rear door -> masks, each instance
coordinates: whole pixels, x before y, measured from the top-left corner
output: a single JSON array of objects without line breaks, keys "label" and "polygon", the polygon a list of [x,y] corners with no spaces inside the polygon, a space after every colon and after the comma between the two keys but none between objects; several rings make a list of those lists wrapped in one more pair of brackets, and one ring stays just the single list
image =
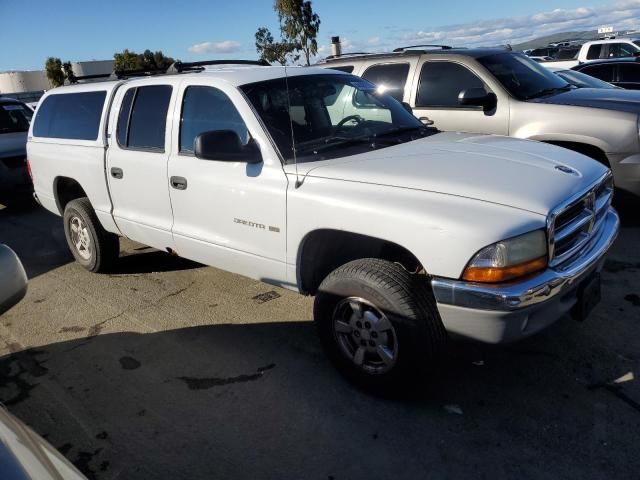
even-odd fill
[{"label": "rear door", "polygon": [[133,82],[122,87],[116,97],[109,121],[109,146],[107,154],[107,177],[113,204],[113,217],[121,232],[129,238],[159,249],[173,248],[171,229],[173,221],[168,185],[167,170],[171,139],[170,131],[171,121],[168,114],[177,94],[171,78],[164,81],[147,84]]},{"label": "rear door", "polygon": [[461,106],[458,102],[458,97],[462,91],[476,88],[483,89],[488,93],[495,93],[489,85],[481,79],[480,75],[473,71],[469,66],[450,60],[436,60],[426,60],[419,69],[412,93],[412,106],[414,110],[414,115],[420,118],[425,117],[434,122],[433,126],[444,131],[458,131],[493,134],[508,135],[509,105],[507,98],[498,96],[498,101],[496,109],[487,112],[481,107]]}]

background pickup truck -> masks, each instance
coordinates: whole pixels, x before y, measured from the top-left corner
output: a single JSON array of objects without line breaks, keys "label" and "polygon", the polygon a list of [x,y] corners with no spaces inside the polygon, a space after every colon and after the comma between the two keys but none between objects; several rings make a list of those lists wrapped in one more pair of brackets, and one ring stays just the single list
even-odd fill
[{"label": "background pickup truck", "polygon": [[570,69],[578,65],[592,61],[604,59],[632,58],[637,56],[640,52],[640,40],[633,38],[619,38],[615,39],[598,40],[584,43],[578,50],[573,58],[569,59],[564,58],[560,59],[541,62],[542,65],[557,68],[561,68]]},{"label": "background pickup truck", "polygon": [[230,66],[209,68],[179,64],[175,74],[58,88],[44,95],[29,133],[28,149],[37,197],[47,209],[63,216],[65,235],[74,257],[89,271],[104,271],[116,265],[119,235],[209,265],[315,296],[314,317],[327,352],[344,373],[367,385],[384,388],[434,365],[448,336],[492,343],[514,341],[536,333],[569,312],[583,319],[599,299],[599,269],[618,231],[619,219],[610,205],[613,192],[611,173],[602,165],[582,155],[549,145],[501,137],[440,133],[425,127],[400,103],[362,78],[326,69]]},{"label": "background pickup truck", "polygon": [[636,92],[606,89],[577,88],[523,54],[515,53],[505,49],[456,49],[447,47],[423,49],[418,47],[402,49],[386,54],[345,55],[329,59],[319,64],[322,67],[347,71],[369,80],[399,100],[408,103],[413,109],[414,114],[441,130],[505,135],[555,144],[584,154],[612,169],[617,187],[636,196],[640,196],[640,137],[639,133],[640,95]]}]

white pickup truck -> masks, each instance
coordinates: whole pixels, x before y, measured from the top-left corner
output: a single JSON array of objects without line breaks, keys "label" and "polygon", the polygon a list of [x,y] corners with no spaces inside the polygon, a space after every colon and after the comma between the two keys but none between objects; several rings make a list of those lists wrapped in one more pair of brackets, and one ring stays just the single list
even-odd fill
[{"label": "white pickup truck", "polygon": [[43,97],[28,136],[28,155],[38,200],[50,211],[63,216],[67,242],[77,261],[92,272],[112,268],[119,254],[119,235],[212,266],[315,296],[314,316],[322,339],[332,359],[352,378],[373,386],[387,386],[411,372],[430,366],[449,336],[493,343],[514,341],[536,333],[570,312],[583,319],[600,297],[599,273],[604,257],[618,233],[619,219],[610,205],[614,186],[609,169],[585,156],[551,145],[502,137],[438,132],[425,127],[399,102],[359,77],[326,69],[225,65],[198,67],[174,65],[175,74],[56,88]]},{"label": "white pickup truck", "polygon": [[559,69],[570,69],[580,64],[603,59],[629,58],[636,56],[640,53],[640,40],[635,38],[618,38],[616,39],[606,39],[587,42],[581,46],[575,57],[572,59],[553,60],[541,62],[542,65]]}]

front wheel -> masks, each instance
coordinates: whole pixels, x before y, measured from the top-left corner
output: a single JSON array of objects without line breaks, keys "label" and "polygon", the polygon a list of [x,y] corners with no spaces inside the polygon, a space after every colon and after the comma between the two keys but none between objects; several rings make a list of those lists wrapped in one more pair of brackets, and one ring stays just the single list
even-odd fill
[{"label": "front wheel", "polygon": [[411,274],[398,264],[378,259],[363,259],[348,263],[335,270],[323,281],[315,298],[314,317],[323,343],[330,357],[343,373],[364,386],[384,389],[401,380],[405,380],[425,371],[432,370],[446,342],[447,336],[425,276]]},{"label": "front wheel", "polygon": [[119,255],[119,240],[118,236],[105,230],[100,223],[88,199],[81,198],[72,201],[67,204],[64,211],[64,230],[67,243],[74,257],[83,267],[92,272],[103,272],[109,270],[116,261]]}]

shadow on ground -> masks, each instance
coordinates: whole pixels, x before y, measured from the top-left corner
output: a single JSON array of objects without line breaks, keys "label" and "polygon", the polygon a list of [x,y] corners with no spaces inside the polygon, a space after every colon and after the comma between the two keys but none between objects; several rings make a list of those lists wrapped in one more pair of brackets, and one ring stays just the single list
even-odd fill
[{"label": "shadow on ground", "polygon": [[194,327],[148,334],[118,333],[61,342],[14,353],[0,359],[0,398],[15,413],[69,457],[90,478],[162,479],[197,478],[325,479],[422,478],[429,474],[439,478],[632,478],[640,467],[637,444],[640,412],[622,387],[619,397],[602,385],[632,370],[637,375],[638,350],[614,352],[571,321],[565,321],[536,337],[512,347],[494,348],[461,345],[454,347],[446,367],[434,382],[416,377],[412,394],[399,399],[380,399],[359,390],[340,377],[324,357],[310,322]]}]

